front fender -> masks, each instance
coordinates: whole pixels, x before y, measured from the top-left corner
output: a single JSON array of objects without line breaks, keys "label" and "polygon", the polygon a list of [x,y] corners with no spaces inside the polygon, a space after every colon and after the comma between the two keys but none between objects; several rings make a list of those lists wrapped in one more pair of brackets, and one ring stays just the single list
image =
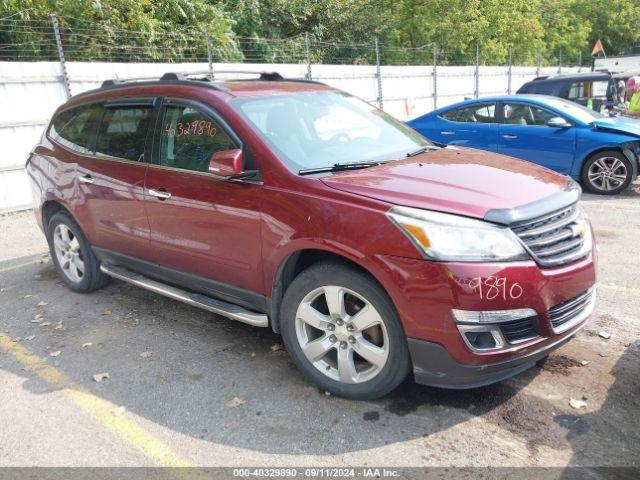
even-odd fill
[{"label": "front fender", "polygon": [[579,180],[582,172],[582,168],[587,159],[599,152],[606,150],[616,150],[624,154],[630,161],[634,170],[634,178],[638,175],[639,161],[637,153],[630,148],[630,144],[640,145],[640,139],[630,136],[607,132],[595,131],[579,132],[577,143],[576,161],[573,166],[571,172],[571,176],[575,179]]}]

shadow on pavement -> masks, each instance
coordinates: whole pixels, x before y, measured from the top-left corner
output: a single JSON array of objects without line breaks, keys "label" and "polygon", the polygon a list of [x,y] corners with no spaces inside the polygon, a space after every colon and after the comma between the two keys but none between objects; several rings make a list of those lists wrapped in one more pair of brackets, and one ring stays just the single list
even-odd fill
[{"label": "shadow on pavement", "polygon": [[[637,355],[621,358],[619,378],[601,412],[578,417],[554,416],[549,412],[559,412],[550,402],[527,393],[522,389],[538,375],[538,367],[521,374],[514,380],[466,391],[429,388],[407,381],[388,397],[372,402],[357,402],[326,395],[300,376],[285,351],[278,349],[280,338],[269,330],[247,327],[117,281],[102,290],[88,295],[76,295],[59,284],[50,264],[29,266],[0,276],[0,284],[6,287],[0,307],[0,316],[8,318],[4,327],[14,336],[38,335],[27,346],[43,359],[50,350],[61,350],[61,355],[47,361],[95,394],[161,426],[199,440],[260,452],[299,455],[324,455],[358,451],[432,435],[480,416],[495,425],[521,436],[534,452],[538,445],[566,448],[568,429],[578,464],[584,461],[580,451],[593,452],[592,442],[601,444],[603,459],[610,453],[606,431],[613,423],[632,420],[620,417],[619,401],[629,406],[628,415],[637,418],[638,384]],[[23,386],[33,393],[47,393],[52,388],[15,362],[5,361],[3,368],[27,379]],[[53,324],[62,320],[64,329],[37,327],[29,321],[38,312]],[[110,378],[100,383],[92,382],[92,374],[109,371]],[[226,403],[236,396],[247,401],[235,409]],[[639,445],[636,428],[634,437],[625,439],[626,445]],[[43,307],[35,306],[41,299],[49,303]],[[148,358],[140,357],[142,352],[153,352]],[[425,451],[425,460],[434,453]],[[81,346],[91,341],[89,349]]]}]

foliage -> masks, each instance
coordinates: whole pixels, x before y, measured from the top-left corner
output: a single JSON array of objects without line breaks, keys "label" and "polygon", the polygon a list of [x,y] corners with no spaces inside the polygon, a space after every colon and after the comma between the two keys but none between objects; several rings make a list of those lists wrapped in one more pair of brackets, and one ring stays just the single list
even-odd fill
[{"label": "foliage", "polygon": [[477,44],[482,64],[505,64],[511,54],[515,64],[556,64],[560,51],[565,64],[588,63],[592,45],[601,37],[608,55],[623,53],[640,42],[637,20],[640,16],[640,2],[627,0],[0,0],[0,59],[54,59],[57,55],[49,15],[54,12],[60,16],[65,51],[71,60],[128,60],[201,61],[207,58],[204,25],[208,25],[215,61],[278,62],[302,62],[306,60],[308,46],[312,62],[339,63],[375,62],[374,37],[379,38],[382,61],[387,64],[431,64],[435,43],[440,64],[469,64],[475,61]]}]

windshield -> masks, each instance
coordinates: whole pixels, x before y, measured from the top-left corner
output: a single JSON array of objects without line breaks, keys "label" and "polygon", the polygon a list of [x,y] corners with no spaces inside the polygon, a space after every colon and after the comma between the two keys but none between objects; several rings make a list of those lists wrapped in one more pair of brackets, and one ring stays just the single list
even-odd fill
[{"label": "windshield", "polygon": [[589,124],[599,119],[603,118],[605,116],[589,108],[576,103],[558,98],[548,98],[544,100],[549,106],[563,113],[565,113],[582,122]]},{"label": "windshield", "polygon": [[343,92],[320,92],[316,91],[277,96],[245,98],[234,99],[231,103],[240,114],[249,121],[292,170],[296,171],[357,162],[381,161],[402,158],[419,148],[430,144],[426,139],[413,130],[367,103]]}]

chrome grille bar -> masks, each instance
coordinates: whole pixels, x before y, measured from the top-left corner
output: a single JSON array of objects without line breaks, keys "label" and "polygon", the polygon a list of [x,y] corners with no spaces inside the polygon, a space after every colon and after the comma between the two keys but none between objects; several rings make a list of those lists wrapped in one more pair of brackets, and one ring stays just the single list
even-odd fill
[{"label": "chrome grille bar", "polygon": [[585,292],[577,296],[551,308],[548,312],[552,327],[555,333],[561,333],[572,328],[576,325],[582,322],[592,313],[595,306],[596,294],[596,288],[594,286]]},{"label": "chrome grille bar", "polygon": [[585,234],[588,234],[582,212],[577,203],[542,216],[512,224],[510,227],[539,265],[548,267],[562,265],[582,258],[589,254],[591,242],[586,242]]}]

